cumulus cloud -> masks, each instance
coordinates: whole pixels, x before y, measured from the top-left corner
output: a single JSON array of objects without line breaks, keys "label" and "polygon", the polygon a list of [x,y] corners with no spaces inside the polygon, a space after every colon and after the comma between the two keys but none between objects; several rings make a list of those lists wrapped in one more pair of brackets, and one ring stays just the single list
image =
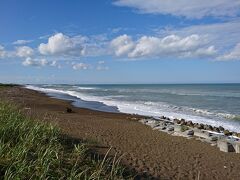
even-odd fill
[{"label": "cumulus cloud", "polygon": [[19,46],[21,47],[17,47],[16,50],[16,56],[21,57],[29,57],[33,55],[34,54],[34,50],[30,47],[26,46]]},{"label": "cumulus cloud", "polygon": [[143,36],[138,42],[135,49],[128,55],[131,57],[153,56],[158,55],[168,55],[181,53],[190,51],[195,49],[200,45],[202,44],[202,41],[198,35],[193,35],[182,38],[178,36],[174,35],[173,35],[168,36],[163,38]]},{"label": "cumulus cloud", "polygon": [[226,60],[224,61],[233,60],[240,60],[240,43],[238,43],[230,52],[218,57],[217,59],[220,60]]},{"label": "cumulus cloud", "polygon": [[44,55],[83,55],[84,53],[84,47],[81,45],[86,41],[86,37],[80,36],[70,37],[61,33],[58,33],[50,37],[49,38],[47,43],[41,43],[38,48],[40,53]]},{"label": "cumulus cloud", "polygon": [[4,59],[15,57],[16,56],[16,52],[14,51],[10,51],[6,49],[5,48],[4,46],[0,45],[0,59],[6,58]]},{"label": "cumulus cloud", "polygon": [[109,67],[105,65],[105,61],[98,61],[98,65],[97,65],[96,69],[100,71],[108,70],[109,68]]},{"label": "cumulus cloud", "polygon": [[[26,58],[22,65],[29,66],[51,66],[60,67],[57,63],[57,61],[45,61],[42,59],[57,59],[61,56],[61,60],[65,59],[76,60],[83,56],[86,57],[91,56],[102,57],[111,55],[114,58],[124,58],[130,60],[172,58],[204,58],[208,59],[209,58],[214,59],[219,56],[219,52],[223,52],[224,56],[222,59],[235,59],[238,55],[238,46],[230,52],[224,54],[229,48],[224,49],[224,51],[217,46],[219,41],[215,41],[218,37],[213,38],[214,32],[214,27],[218,27],[221,29],[229,29],[225,23],[225,25],[219,24],[214,25],[202,25],[189,28],[177,29],[162,33],[157,33],[153,36],[132,36],[124,34],[111,39],[107,37],[102,38],[89,36],[88,37],[79,35],[70,37],[62,33],[58,33],[49,37],[47,43],[41,43],[38,47],[39,52],[28,46],[17,46],[14,51],[5,50],[3,46],[0,46],[0,58],[11,57],[15,57]],[[106,70],[110,68],[105,65],[105,61],[99,61],[96,65],[92,66],[82,63],[77,64],[77,63],[71,65],[73,69],[77,70],[84,69],[89,69],[93,68],[99,70]],[[229,23],[234,27],[240,26],[239,22],[234,23]],[[232,39],[238,39],[238,35],[234,38],[230,35],[228,36]],[[234,31],[235,35],[240,33]],[[197,32],[198,26],[200,30]],[[205,32],[212,32],[208,34]],[[222,34],[220,33],[215,33],[216,34]],[[215,31],[220,32],[220,30]]]},{"label": "cumulus cloud", "polygon": [[225,51],[230,48],[231,48],[239,42],[240,42],[240,30],[239,32],[240,26],[240,19],[238,18],[233,21],[229,22],[225,22],[209,24],[194,25],[182,28],[169,29],[165,29],[165,30],[161,28],[159,29],[155,29],[155,32],[160,36],[165,36],[169,34],[175,34],[179,36],[187,36],[190,34],[197,34],[200,36],[207,36],[208,41],[212,43],[216,48],[222,50],[220,51]]},{"label": "cumulus cloud", "polygon": [[25,59],[26,60],[21,63],[25,66],[32,66],[39,67],[46,66],[48,63],[49,62],[45,59],[38,59],[40,60],[33,59],[29,57]]},{"label": "cumulus cloud", "polygon": [[206,0],[152,0],[117,0],[113,3],[118,6],[125,6],[137,9],[138,10],[142,13],[162,14],[166,15],[167,14],[175,16],[181,16],[189,18],[202,18],[207,16],[218,17],[233,17],[237,16],[240,12],[240,1],[238,0],[210,0],[212,1]]},{"label": "cumulus cloud", "polygon": [[38,48],[40,54],[44,55],[59,56],[59,55],[64,56],[69,58],[70,56],[72,57],[87,56],[96,56],[103,55],[107,54],[107,47],[106,49],[107,41],[105,35],[98,35],[86,37],[86,36],[79,35],[70,37],[70,36],[65,35],[62,33],[57,33],[57,34],[50,36],[47,43],[41,43]]},{"label": "cumulus cloud", "polygon": [[81,63],[74,63],[72,66],[73,69],[76,70],[86,70],[90,68],[90,65],[89,64]]},{"label": "cumulus cloud", "polygon": [[56,61],[49,61],[44,58],[38,59],[34,59],[29,57],[25,59],[26,60],[22,62],[22,65],[27,66],[41,67],[46,66],[58,67],[59,68],[62,66],[58,65]]},{"label": "cumulus cloud", "polygon": [[121,56],[125,55],[131,51],[134,47],[135,45],[131,37],[125,34],[120,36],[119,36],[111,41],[110,46],[113,50],[116,56]]},{"label": "cumulus cloud", "polygon": [[153,36],[144,36],[140,37],[137,41],[133,41],[131,37],[124,35],[120,36],[113,40],[112,39],[111,45],[114,52],[117,56],[126,56],[130,58],[144,58],[149,57],[147,58],[164,57],[205,57],[214,55],[216,52],[215,46],[207,46],[207,40],[204,36],[200,36],[196,34],[189,35],[191,36],[182,37],[175,35],[169,35],[162,38]]},{"label": "cumulus cloud", "polygon": [[183,53],[183,55],[181,56],[188,58],[194,57],[201,58],[207,58],[216,56],[217,52],[217,51],[214,46],[208,46],[210,47],[196,49],[195,51],[191,51]]},{"label": "cumulus cloud", "polygon": [[34,50],[30,47],[26,46],[21,46],[16,48],[15,51],[6,50],[3,46],[0,45],[0,58],[9,58],[18,57],[23,58],[30,57],[34,54]]},{"label": "cumulus cloud", "polygon": [[0,58],[5,58],[6,56],[6,52],[4,47],[0,45]]},{"label": "cumulus cloud", "polygon": [[[130,36],[126,34],[121,35],[111,40],[107,41],[107,39],[101,40],[94,40],[94,39],[82,36],[76,36],[70,37],[65,35],[61,33],[57,33],[49,38],[46,44],[43,43],[39,45],[39,52],[44,55],[49,56],[56,56],[60,55],[67,56],[71,55],[75,57],[86,56],[92,55],[93,56],[98,56],[107,55],[111,54],[118,57],[125,57],[137,59],[138,58],[142,58],[171,57],[207,57],[212,56],[216,53],[216,49],[213,45],[207,44],[207,38],[203,35],[194,34],[186,36],[181,36],[173,34],[164,37],[152,36],[143,36],[136,40],[135,40]],[[23,50],[17,53],[19,57],[29,57],[31,54],[31,49],[27,50],[26,46],[24,46]],[[79,67],[77,65],[73,67],[76,69],[84,69],[81,63]],[[100,65],[98,69],[105,69]]]},{"label": "cumulus cloud", "polygon": [[61,67],[61,65],[57,63],[56,59],[55,61],[53,61],[49,62],[49,66],[56,67],[60,69]]},{"label": "cumulus cloud", "polygon": [[33,41],[31,40],[16,40],[18,41],[14,41],[13,44],[14,45],[24,45],[29,43]]}]

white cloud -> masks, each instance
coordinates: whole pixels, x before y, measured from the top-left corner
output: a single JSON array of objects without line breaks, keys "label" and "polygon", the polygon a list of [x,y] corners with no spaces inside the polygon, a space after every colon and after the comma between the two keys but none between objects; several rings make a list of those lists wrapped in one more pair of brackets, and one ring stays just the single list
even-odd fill
[{"label": "white cloud", "polygon": [[238,43],[230,52],[218,57],[217,59],[220,60],[226,60],[224,61],[231,60],[240,60],[240,43]]},{"label": "white cloud", "polygon": [[235,20],[230,22],[218,23],[210,24],[196,25],[190,26],[183,28],[174,29],[162,30],[161,29],[157,30],[157,33],[161,36],[165,36],[171,34],[175,34],[179,36],[187,36],[190,34],[197,34],[201,36],[206,36],[209,42],[211,42],[216,48],[222,50],[220,51],[225,51],[240,42],[240,30],[239,32],[240,26],[240,20],[239,18]]},{"label": "white cloud", "polygon": [[134,8],[138,10],[142,13],[161,14],[167,15],[165,14],[167,14],[175,16],[181,16],[189,18],[200,18],[208,16],[217,17],[234,17],[238,15],[240,11],[240,1],[238,0],[210,0],[212,1],[206,0],[117,0],[113,3],[118,6],[125,6]]},{"label": "white cloud", "polygon": [[214,46],[208,46],[210,47],[196,49],[195,51],[191,51],[183,53],[183,55],[181,56],[189,58],[193,57],[202,58],[207,58],[216,56],[217,52],[217,51]]},{"label": "white cloud", "polygon": [[0,58],[5,58],[6,56],[6,52],[4,47],[0,45]]},{"label": "white cloud", "polygon": [[25,66],[32,66],[39,67],[46,66],[48,63],[49,62],[45,59],[38,59],[40,60],[33,59],[29,57],[25,59],[26,60],[21,63]]},{"label": "white cloud", "polygon": [[107,54],[107,48],[105,47],[107,43],[107,39],[106,39],[105,35],[98,35],[86,37],[86,36],[79,35],[71,37],[63,34],[64,33],[58,33],[54,35],[49,37],[47,43],[41,43],[38,48],[39,52],[44,55],[60,56],[64,56],[68,58],[71,56],[72,58],[74,57],[87,56],[96,56],[103,55]]},{"label": "white cloud", "polygon": [[119,36],[111,41],[110,46],[113,49],[116,56],[122,56],[128,54],[134,47],[134,42],[133,42],[131,37],[125,34],[120,36]]},{"label": "white cloud", "polygon": [[19,46],[21,47],[17,47],[16,50],[16,56],[21,57],[29,57],[33,55],[34,54],[34,50],[30,47],[26,46]]},{"label": "white cloud", "polygon": [[52,35],[47,34],[49,35],[43,35],[38,38],[38,39],[42,40],[43,39],[47,39]]},{"label": "white cloud", "polygon": [[22,62],[22,65],[27,66],[41,67],[46,66],[50,66],[60,68],[61,66],[56,63],[58,62],[54,61],[48,61],[44,58],[38,59],[33,59],[29,57],[25,59],[26,60]]},{"label": "white cloud", "polygon": [[[231,59],[230,57],[236,57],[237,50],[230,51],[229,49],[236,45],[240,40],[240,19],[235,19],[233,22],[217,23],[209,25],[198,25],[177,29],[159,30],[152,36],[132,36],[125,34],[116,37],[110,40],[106,34],[88,36],[88,37],[80,35],[70,37],[62,33],[58,33],[49,37],[47,43],[41,43],[38,47],[39,52],[28,46],[17,46],[15,51],[5,50],[3,46],[0,46],[0,58],[11,57],[17,57],[26,58],[30,57],[32,58],[24,63],[25,64],[43,66],[43,62],[39,64],[39,60],[43,57],[47,59],[57,60],[58,59],[65,60],[63,59],[77,60],[82,56],[87,57],[92,56],[101,57],[110,55],[114,58],[126,58],[130,60],[161,58],[180,58],[184,59],[191,58],[207,58],[215,59],[216,57],[220,57],[220,52],[225,55],[224,59]],[[104,70],[108,69],[104,61],[100,61],[94,68],[100,70]],[[86,66],[82,63],[72,65],[73,69],[91,69],[90,66]],[[53,66],[58,67],[57,62],[51,61]],[[50,66],[49,61],[46,65]]]},{"label": "white cloud", "polygon": [[[159,36],[165,36],[169,34],[175,34],[179,36],[185,36],[191,34],[197,34],[200,36],[204,36],[207,38],[209,46],[209,50],[204,52],[206,55],[211,54],[215,57],[216,60],[226,60],[224,61],[230,60],[234,60],[239,59],[237,54],[239,53],[238,48],[237,48],[240,41],[240,19],[238,18],[237,18],[229,22],[216,23],[210,24],[197,25],[189,26],[184,28],[172,29],[155,29],[155,31],[158,35]],[[199,49],[198,54],[201,52],[200,54],[203,54],[202,53]],[[191,52],[187,55],[192,56]],[[210,48],[213,44],[214,48]],[[198,56],[201,57],[207,57],[205,56]],[[217,49],[218,51],[215,50]]]},{"label": "white cloud", "polygon": [[107,66],[105,66],[105,61],[98,61],[98,65],[97,65],[96,69],[100,71],[109,70],[109,67]]},{"label": "white cloud", "polygon": [[90,65],[89,64],[81,63],[75,63],[77,64],[73,64],[72,67],[74,70],[86,70],[90,68]]},{"label": "white cloud", "polygon": [[14,42],[13,41],[13,45],[22,45],[27,44],[33,41],[31,40],[18,40]]},{"label": "white cloud", "polygon": [[15,51],[5,50],[5,48],[4,47],[0,45],[0,58],[8,58],[19,57],[23,58],[30,57],[34,54],[34,50],[31,47],[25,46],[16,47],[16,50]]},{"label": "white cloud", "polygon": [[105,64],[105,61],[98,61],[98,64]]},{"label": "white cloud", "polygon": [[99,71],[109,70],[109,67],[107,66],[97,66],[96,70],[97,69]]},{"label": "white cloud", "polygon": [[61,68],[61,65],[59,64],[58,63],[55,59],[54,61],[50,61],[48,64],[49,66],[56,67],[59,69]]},{"label": "white cloud", "polygon": [[131,58],[146,58],[175,57],[179,58],[184,57],[207,57],[212,56],[216,54],[216,50],[214,46],[209,46],[207,38],[204,36],[200,36],[196,34],[193,34],[188,36],[183,37],[175,35],[169,35],[161,38],[154,36],[144,36],[140,37],[137,41],[133,41],[131,37],[126,35],[123,35],[116,38],[111,42],[111,46],[117,56],[125,56]]},{"label": "white cloud", "polygon": [[86,40],[86,38],[82,36],[78,36],[72,37],[72,38],[68,36],[61,33],[58,33],[54,35],[50,37],[49,36],[48,43],[44,44],[45,43],[41,43],[38,48],[40,53],[44,55],[83,55],[84,53],[84,48],[82,45]]},{"label": "white cloud", "polygon": [[182,38],[178,36],[174,35],[173,35],[168,36],[163,38],[143,36],[138,42],[135,49],[128,55],[131,57],[153,56],[162,55],[168,55],[182,53],[194,50],[199,46],[202,44],[203,40],[197,35],[193,35]]}]

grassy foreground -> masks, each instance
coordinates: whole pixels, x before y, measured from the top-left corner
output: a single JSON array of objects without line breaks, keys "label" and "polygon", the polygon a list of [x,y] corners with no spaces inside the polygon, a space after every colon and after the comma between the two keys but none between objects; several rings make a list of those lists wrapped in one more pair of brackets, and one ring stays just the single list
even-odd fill
[{"label": "grassy foreground", "polygon": [[123,177],[124,169],[119,164],[120,159],[114,158],[108,158],[107,155],[102,159],[91,156],[85,143],[75,144],[70,143],[67,139],[63,138],[59,129],[49,124],[38,122],[31,119],[25,116],[16,108],[9,104],[0,102],[0,179],[72,179],[127,179]]}]

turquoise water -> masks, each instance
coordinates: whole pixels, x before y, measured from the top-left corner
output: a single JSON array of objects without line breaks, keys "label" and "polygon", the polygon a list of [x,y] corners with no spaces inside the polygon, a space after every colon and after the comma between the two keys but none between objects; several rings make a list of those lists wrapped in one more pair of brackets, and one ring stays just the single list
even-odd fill
[{"label": "turquoise water", "polygon": [[97,110],[106,111],[117,111],[129,113],[134,113],[143,115],[160,116],[164,115],[173,118],[184,118],[196,122],[205,123],[217,126],[221,125],[231,130],[240,131],[240,84],[189,84],[153,85],[149,85],[143,84],[145,85],[44,85],[30,86],[30,88],[50,93],[59,95],[63,94],[71,95],[74,99],[76,106],[85,107]]}]

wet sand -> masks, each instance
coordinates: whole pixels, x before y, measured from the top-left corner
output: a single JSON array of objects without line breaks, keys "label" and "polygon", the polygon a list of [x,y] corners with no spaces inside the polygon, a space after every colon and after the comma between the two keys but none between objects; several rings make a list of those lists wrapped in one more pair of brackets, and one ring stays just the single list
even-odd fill
[{"label": "wet sand", "polygon": [[[61,128],[62,132],[74,138],[96,142],[98,143],[99,147],[98,149],[100,153],[105,153],[111,146],[114,151],[124,155],[122,161],[125,165],[136,170],[140,174],[146,174],[157,179],[198,179],[207,180],[211,179],[236,180],[240,178],[240,154],[220,152],[217,147],[211,146],[207,143],[201,142],[193,139],[191,140],[181,137],[175,137],[159,131],[153,130],[149,127],[137,122],[138,116],[120,113],[109,113],[90,110],[82,108],[78,108],[71,106],[71,102],[51,98],[42,93],[18,87],[6,88],[0,90],[0,99],[8,100],[20,105],[24,111],[32,116],[36,116],[41,120],[50,122],[56,124]],[[71,107],[75,113],[65,113],[66,107]]]}]

